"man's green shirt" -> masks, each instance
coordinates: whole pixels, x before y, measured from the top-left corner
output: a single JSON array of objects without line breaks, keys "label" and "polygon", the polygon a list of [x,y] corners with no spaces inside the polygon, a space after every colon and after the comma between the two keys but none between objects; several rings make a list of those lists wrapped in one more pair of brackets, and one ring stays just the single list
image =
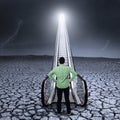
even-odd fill
[{"label": "man's green shirt", "polygon": [[[59,66],[54,68],[53,70],[48,73],[48,77],[55,82],[56,82],[56,86],[59,88],[67,88],[72,80],[74,80],[74,78],[75,78],[77,74],[74,70],[69,67],[64,65],[65,64],[60,64]],[[69,78],[69,75],[71,75],[71,78]]]}]

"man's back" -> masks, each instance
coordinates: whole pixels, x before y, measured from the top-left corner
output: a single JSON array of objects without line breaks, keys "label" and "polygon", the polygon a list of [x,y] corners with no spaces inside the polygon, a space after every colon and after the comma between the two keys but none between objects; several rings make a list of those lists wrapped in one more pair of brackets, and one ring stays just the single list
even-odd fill
[{"label": "man's back", "polygon": [[[48,75],[50,79],[56,82],[56,86],[59,88],[67,88],[68,87],[70,82],[75,78],[76,74],[76,72],[69,67],[64,65],[65,64],[59,64],[61,65],[57,67],[52,70]],[[67,77],[70,75],[71,72],[72,77],[70,78]],[[56,80],[55,77],[53,75],[57,76],[56,77]]]}]

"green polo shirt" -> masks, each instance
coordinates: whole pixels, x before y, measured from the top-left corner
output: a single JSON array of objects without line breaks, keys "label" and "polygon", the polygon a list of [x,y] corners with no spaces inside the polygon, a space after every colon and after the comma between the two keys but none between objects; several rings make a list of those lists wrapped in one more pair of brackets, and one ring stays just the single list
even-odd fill
[{"label": "green polo shirt", "polygon": [[[55,82],[56,82],[56,86],[59,88],[67,88],[72,80],[74,80],[74,78],[75,78],[77,74],[73,69],[69,67],[64,65],[65,64],[60,64],[59,66],[54,68],[53,70],[48,73],[48,77]],[[68,77],[71,72],[71,78]]]}]

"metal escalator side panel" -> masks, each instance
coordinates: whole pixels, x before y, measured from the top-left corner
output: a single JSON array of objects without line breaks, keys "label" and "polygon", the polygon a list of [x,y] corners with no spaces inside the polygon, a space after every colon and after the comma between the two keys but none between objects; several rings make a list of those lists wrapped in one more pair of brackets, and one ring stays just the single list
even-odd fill
[{"label": "metal escalator side panel", "polygon": [[81,104],[81,102],[78,95],[77,94],[77,84],[75,83],[76,81],[76,77],[75,80],[71,82],[71,89],[73,97],[77,105],[78,103],[78,105]]},{"label": "metal escalator side panel", "polygon": [[87,84],[85,80],[79,75],[77,77],[78,82],[77,80],[78,84],[77,82],[78,86],[77,85],[78,89],[77,87],[77,93],[81,102],[81,106],[85,106],[87,104],[88,98],[88,93]]},{"label": "metal escalator side panel", "polygon": [[[56,40],[55,47],[55,52],[53,64],[53,68],[57,66],[57,61],[59,49],[59,41]],[[56,38],[58,39],[59,37],[58,33]]]},{"label": "metal escalator side panel", "polygon": [[53,81],[51,84],[51,91],[50,89],[51,94],[49,98],[47,103],[50,104],[51,104],[55,96],[55,83]]},{"label": "metal escalator side panel", "polygon": [[41,94],[41,101],[43,105],[43,106],[47,106],[48,104],[48,100],[50,96],[51,86],[51,82],[52,82],[48,77],[44,79],[42,83]]}]

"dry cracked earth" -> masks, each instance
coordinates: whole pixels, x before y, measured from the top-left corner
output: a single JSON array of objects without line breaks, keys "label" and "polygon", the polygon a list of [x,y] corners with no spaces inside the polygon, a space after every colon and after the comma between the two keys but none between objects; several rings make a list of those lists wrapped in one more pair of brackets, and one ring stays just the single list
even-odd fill
[{"label": "dry cracked earth", "polygon": [[[74,58],[75,67],[77,72],[86,80],[88,86],[88,90],[89,94],[87,107],[78,106],[74,104],[71,104],[72,111],[72,115],[68,116],[66,114],[61,114],[59,117],[56,113],[56,106],[57,105],[53,104],[47,107],[46,108],[42,107],[41,100],[41,85],[44,78],[47,73],[51,70],[52,62],[52,57],[45,56],[41,57],[29,56],[16,56],[11,57],[0,57],[0,120],[120,120],[120,59],[88,58]],[[62,103],[62,109],[63,113],[67,112],[66,111],[66,106]]]}]

